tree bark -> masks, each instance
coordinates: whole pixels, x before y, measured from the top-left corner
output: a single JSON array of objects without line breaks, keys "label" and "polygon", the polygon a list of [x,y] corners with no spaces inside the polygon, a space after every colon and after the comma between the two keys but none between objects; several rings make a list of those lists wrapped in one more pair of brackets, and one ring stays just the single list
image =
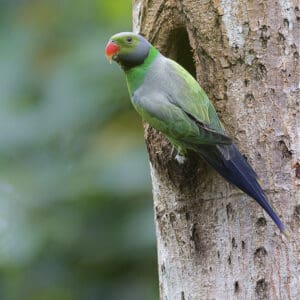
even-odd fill
[{"label": "tree bark", "polygon": [[230,299],[300,299],[300,121],[299,98],[299,24],[300,14],[297,0],[250,0],[180,0],[135,0],[134,5],[134,29],[150,40],[163,54],[174,59],[184,66],[195,76],[214,104],[227,131],[258,174],[269,199],[290,231],[291,239],[285,240],[271,220],[263,211],[256,202],[226,182],[217,173],[207,166],[193,153],[189,153],[187,161],[181,166],[172,157],[170,145],[162,134],[145,125],[145,137],[149,153],[153,188],[159,271],[160,298],[169,300]]}]

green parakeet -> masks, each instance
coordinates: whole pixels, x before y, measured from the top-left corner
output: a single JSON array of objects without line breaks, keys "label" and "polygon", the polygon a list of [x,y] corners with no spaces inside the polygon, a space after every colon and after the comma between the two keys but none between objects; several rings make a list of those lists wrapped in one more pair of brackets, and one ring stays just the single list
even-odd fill
[{"label": "green parakeet", "polygon": [[131,32],[122,32],[111,37],[104,51],[108,59],[116,61],[122,68],[125,73],[128,87],[133,106],[146,122],[163,133],[183,157],[189,149],[194,151],[228,181],[236,186],[258,202],[274,221],[282,233],[286,233],[285,227],[278,216],[270,205],[266,196],[258,182],[257,175],[227,135],[212,104],[203,89],[188,71],[174,61],[164,56],[143,37]]}]

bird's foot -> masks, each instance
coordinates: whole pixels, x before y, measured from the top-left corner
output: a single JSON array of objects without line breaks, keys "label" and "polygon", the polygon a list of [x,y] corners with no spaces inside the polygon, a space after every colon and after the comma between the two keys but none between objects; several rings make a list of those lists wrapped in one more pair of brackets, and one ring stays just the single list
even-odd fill
[{"label": "bird's foot", "polygon": [[185,160],[186,162],[186,157],[185,156],[180,154],[181,153],[177,153],[176,157],[175,155],[175,160],[180,164],[184,164]]}]

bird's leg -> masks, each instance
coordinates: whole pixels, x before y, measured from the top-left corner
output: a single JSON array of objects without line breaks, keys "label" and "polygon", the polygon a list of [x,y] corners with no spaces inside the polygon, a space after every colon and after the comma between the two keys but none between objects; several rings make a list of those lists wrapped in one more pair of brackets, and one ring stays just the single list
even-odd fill
[{"label": "bird's leg", "polygon": [[176,146],[172,145],[171,153],[171,157],[172,157],[174,153],[175,147]]},{"label": "bird's leg", "polygon": [[176,150],[175,160],[180,164],[184,164],[184,163],[186,159],[185,155],[186,153],[185,149],[180,146],[177,142],[169,137],[168,138],[172,146],[171,152],[171,156],[172,158],[175,150]]},{"label": "bird's leg", "polygon": [[186,160],[185,152],[181,147],[177,147],[176,149],[177,151],[177,155],[176,153],[175,160],[180,164],[184,164],[184,163]]}]

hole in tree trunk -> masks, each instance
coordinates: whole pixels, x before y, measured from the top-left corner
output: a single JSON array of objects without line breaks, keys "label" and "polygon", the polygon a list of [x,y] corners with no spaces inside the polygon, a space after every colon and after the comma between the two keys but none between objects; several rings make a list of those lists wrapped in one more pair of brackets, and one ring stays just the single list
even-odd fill
[{"label": "hole in tree trunk", "polygon": [[169,51],[168,49],[167,57],[168,57],[174,60],[182,66],[188,71],[189,71],[194,78],[196,78],[196,70],[193,58],[193,50],[191,46],[190,45],[188,34],[185,28],[181,28],[174,30],[170,35],[168,41]]}]

